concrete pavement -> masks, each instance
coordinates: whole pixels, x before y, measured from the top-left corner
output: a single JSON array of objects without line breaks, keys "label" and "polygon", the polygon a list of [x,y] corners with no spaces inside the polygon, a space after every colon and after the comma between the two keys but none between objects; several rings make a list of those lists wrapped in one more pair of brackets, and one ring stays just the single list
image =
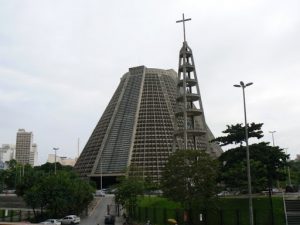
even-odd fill
[{"label": "concrete pavement", "polygon": [[[114,195],[107,195],[104,197],[96,197],[98,201],[96,201],[97,203],[89,213],[89,215],[85,217],[81,217],[81,221],[79,225],[105,225],[104,223],[104,219],[107,214],[107,206],[110,205],[114,205]],[[27,222],[17,222],[13,223],[7,222],[0,222],[0,225],[27,225],[31,224]],[[123,225],[124,220],[121,215],[123,214],[121,212],[119,217],[116,216],[115,225]],[[114,214],[113,210],[111,210],[111,214]]]},{"label": "concrete pavement", "polygon": [[[114,203],[114,195],[107,195],[104,197],[97,197],[100,198],[100,199],[98,203],[88,216],[81,219],[80,225],[104,225],[104,219],[106,214],[107,216],[107,205],[115,204]],[[123,223],[123,219],[120,215],[120,217],[116,217],[115,225],[122,225]]]}]

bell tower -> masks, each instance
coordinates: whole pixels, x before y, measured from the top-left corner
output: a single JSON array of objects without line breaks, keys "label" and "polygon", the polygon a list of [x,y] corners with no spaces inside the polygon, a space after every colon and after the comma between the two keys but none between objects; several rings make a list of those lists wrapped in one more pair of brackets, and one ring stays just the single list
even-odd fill
[{"label": "bell tower", "polygon": [[179,149],[195,149],[209,151],[208,129],[206,124],[200,92],[198,82],[194,60],[192,50],[188,45],[186,40],[185,27],[185,22],[192,20],[189,18],[185,20],[184,13],[182,20],[176,21],[178,23],[183,22],[184,40],[183,45],[180,50],[179,57],[178,75],[177,92],[175,118],[177,125],[174,134],[174,140]]}]

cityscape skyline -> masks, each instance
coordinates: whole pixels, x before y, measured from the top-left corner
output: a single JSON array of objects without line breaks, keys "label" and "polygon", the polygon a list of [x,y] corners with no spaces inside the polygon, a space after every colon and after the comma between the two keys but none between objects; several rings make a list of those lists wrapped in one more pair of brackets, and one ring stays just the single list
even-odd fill
[{"label": "cityscape skyline", "polygon": [[272,143],[272,137],[269,131],[274,131],[274,143],[282,148],[288,148],[287,152],[294,158],[299,154],[300,145],[297,140],[300,118],[299,92],[296,85],[300,83],[300,46],[298,41],[300,37],[300,3],[296,1],[254,1],[248,2],[231,0],[225,4],[218,1],[203,2],[195,1],[157,1],[145,2],[133,1],[131,5],[121,1],[102,3],[95,1],[64,1],[57,3],[52,1],[26,2],[11,1],[0,3],[0,107],[1,115],[0,144],[14,144],[16,140],[16,131],[20,128],[32,131],[39,146],[39,163],[45,163],[48,155],[53,153],[53,147],[59,147],[59,154],[74,158],[78,153],[78,137],[81,151],[119,83],[120,75],[130,67],[145,65],[156,68],[177,70],[178,62],[178,52],[182,44],[182,27],[175,23],[183,13],[193,20],[186,25],[187,40],[193,51],[207,122],[215,136],[220,136],[229,124],[243,123],[242,94],[233,85],[242,81],[255,83],[246,90],[247,114],[249,122],[263,123],[264,141]]}]

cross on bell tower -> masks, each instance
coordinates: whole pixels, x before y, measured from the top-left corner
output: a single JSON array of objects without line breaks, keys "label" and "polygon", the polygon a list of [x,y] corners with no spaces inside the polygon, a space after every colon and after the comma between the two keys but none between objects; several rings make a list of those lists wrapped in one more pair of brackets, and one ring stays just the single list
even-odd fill
[{"label": "cross on bell tower", "polygon": [[175,116],[176,126],[174,134],[174,145],[183,150],[190,149],[204,150],[208,152],[211,152],[210,144],[208,140],[208,129],[206,124],[197,77],[192,51],[188,45],[186,41],[185,26],[185,22],[191,20],[191,18],[185,19],[184,14],[182,14],[182,20],[175,21],[178,23],[183,22],[184,42],[179,54],[178,78],[177,91],[176,107]]},{"label": "cross on bell tower", "polygon": [[185,22],[188,21],[192,20],[190,19],[192,18],[185,19],[184,14],[183,12],[182,17],[184,19],[176,21],[176,23],[181,23],[182,21],[183,25],[183,29],[184,37],[184,42],[186,42],[185,26]]}]

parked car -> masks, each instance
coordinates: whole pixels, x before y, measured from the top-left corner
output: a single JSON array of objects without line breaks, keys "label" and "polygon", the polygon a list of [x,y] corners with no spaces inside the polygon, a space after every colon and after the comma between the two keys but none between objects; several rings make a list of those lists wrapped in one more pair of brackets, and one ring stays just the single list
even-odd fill
[{"label": "parked car", "polygon": [[231,194],[227,191],[221,191],[221,192],[216,195],[220,197],[223,196],[227,196]]},{"label": "parked car", "polygon": [[47,220],[40,223],[41,224],[50,224],[57,225],[61,225],[61,222],[56,219],[47,219]]},{"label": "parked car", "polygon": [[108,189],[104,188],[106,189],[101,189],[101,190],[104,194],[108,193]]},{"label": "parked car", "polygon": [[102,190],[98,190],[95,192],[95,196],[105,197],[105,192]]},{"label": "parked car", "polygon": [[16,190],[3,190],[2,192],[5,194],[10,195],[15,195]]},{"label": "parked car", "polygon": [[61,224],[76,224],[80,223],[80,217],[79,217],[75,215],[67,215],[69,216],[65,216],[62,220],[61,218]]},{"label": "parked car", "polygon": [[[276,194],[281,193],[284,191],[277,188],[272,188],[271,190],[271,194]],[[261,193],[265,195],[268,195],[269,194],[269,190],[268,189],[261,192]]]},{"label": "parked car", "polygon": [[152,190],[147,192],[144,194],[153,195],[160,196],[164,193],[163,192],[162,190]]},{"label": "parked car", "polygon": [[115,216],[113,215],[106,215],[104,219],[104,223],[107,224],[114,225],[115,223]]},{"label": "parked car", "polygon": [[106,193],[109,194],[115,194],[117,192],[117,188],[109,188]]}]

